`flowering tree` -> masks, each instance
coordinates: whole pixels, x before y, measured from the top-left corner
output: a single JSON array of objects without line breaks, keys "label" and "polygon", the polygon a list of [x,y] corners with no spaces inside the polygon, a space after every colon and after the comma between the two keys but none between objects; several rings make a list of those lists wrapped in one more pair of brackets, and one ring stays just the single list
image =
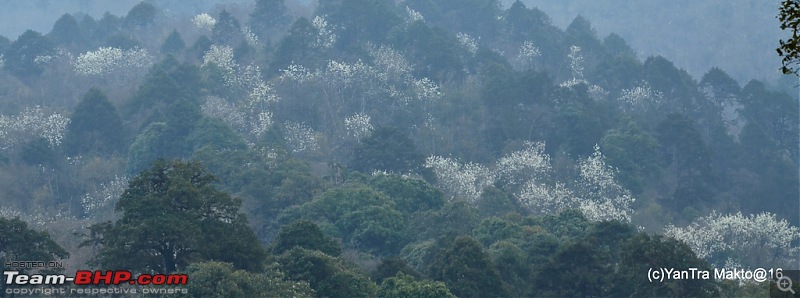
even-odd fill
[{"label": "flowering tree", "polygon": [[439,156],[432,156],[427,158],[424,166],[433,170],[436,175],[439,184],[446,193],[450,194],[450,200],[464,200],[470,203],[475,204],[481,196],[484,189],[494,183],[495,178],[490,170],[482,165],[475,163],[469,163],[463,164],[453,159]]},{"label": "flowering tree", "polygon": [[652,89],[650,87],[646,82],[642,82],[640,85],[630,89],[623,89],[618,100],[623,110],[628,113],[641,112],[647,111],[658,107],[663,100],[663,93]]},{"label": "flowering tree", "polygon": [[12,116],[8,116],[0,115],[0,143],[3,149],[22,143],[34,138],[39,137],[46,139],[51,147],[60,145],[65,133],[66,127],[69,122],[68,118],[57,113],[47,114],[42,107],[37,105],[37,106],[25,108],[23,112],[18,115]]},{"label": "flowering tree", "polygon": [[349,117],[344,120],[347,131],[349,136],[353,137],[354,139],[359,140],[369,135],[373,128],[370,122],[371,119],[369,115],[359,113]]},{"label": "flowering tree", "polygon": [[210,31],[213,29],[216,24],[217,21],[213,17],[206,13],[202,13],[195,16],[192,20],[193,23],[197,28],[205,30]]},{"label": "flowering tree", "polygon": [[731,264],[739,264],[749,267],[781,267],[790,264],[797,264],[800,247],[795,245],[800,238],[800,228],[791,225],[785,220],[778,220],[776,214],[766,213],[746,216],[740,213],[724,215],[714,212],[709,215],[696,220],[688,226],[681,228],[671,225],[665,228],[664,234],[685,242],[692,248],[699,257],[707,259],[711,264],[721,268]]},{"label": "flowering tree", "polygon": [[81,204],[87,214],[95,214],[97,211],[102,210],[116,203],[119,198],[127,187],[129,181],[127,177],[123,176],[117,176],[115,175],[113,179],[104,183],[100,183],[95,190],[88,192],[81,197]]},{"label": "flowering tree", "polygon": [[519,50],[517,56],[512,59],[514,67],[518,70],[525,70],[533,68],[536,59],[541,56],[540,49],[534,45],[532,41],[525,41]]},{"label": "flowering tree", "polygon": [[458,40],[461,45],[465,50],[465,51],[471,55],[475,55],[477,52],[478,48],[477,43],[474,38],[473,38],[468,34],[459,32],[456,36]]},{"label": "flowering tree", "polygon": [[337,35],[333,32],[336,28],[334,26],[328,23],[324,16],[315,16],[312,21],[312,25],[317,29],[317,34],[316,39],[312,45],[312,47],[320,49],[327,49],[333,46],[337,39]]},{"label": "flowering tree", "polygon": [[589,220],[596,221],[618,220],[629,223],[633,211],[630,206],[634,200],[630,192],[616,182],[613,169],[605,164],[604,158],[597,145],[594,154],[580,163],[580,176],[578,180],[570,183],[551,181],[550,173],[552,169],[550,163],[550,157],[544,153],[544,143],[527,143],[526,148],[509,154],[499,159],[492,169],[474,163],[462,164],[452,159],[436,156],[429,157],[424,165],[432,169],[442,187],[455,198],[460,198],[472,203],[476,202],[486,187],[495,185],[512,194],[530,212],[541,214],[555,213],[567,209],[580,209]]},{"label": "flowering tree", "polygon": [[286,142],[292,152],[296,153],[316,150],[318,148],[315,133],[311,128],[301,123],[289,122],[285,122],[284,125]]},{"label": "flowering tree", "polygon": [[80,55],[72,61],[74,71],[79,75],[98,78],[103,78],[110,77],[116,80],[125,80],[135,78],[143,75],[146,71],[154,62],[154,58],[144,49],[137,48],[126,50],[110,47],[102,47],[94,51],[89,51]]}]

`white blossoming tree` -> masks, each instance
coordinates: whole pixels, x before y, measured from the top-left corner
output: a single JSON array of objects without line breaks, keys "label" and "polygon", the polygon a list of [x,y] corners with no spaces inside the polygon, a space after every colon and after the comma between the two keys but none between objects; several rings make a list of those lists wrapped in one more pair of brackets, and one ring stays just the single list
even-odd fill
[{"label": "white blossoming tree", "polygon": [[210,32],[216,24],[217,21],[213,17],[206,13],[202,13],[195,16],[192,20],[193,24],[198,28],[204,30],[206,30]]},{"label": "white blossoming tree", "polygon": [[25,142],[37,137],[46,139],[51,147],[55,147],[60,145],[70,119],[58,113],[47,114],[42,107],[37,105],[37,106],[25,108],[23,112],[18,115],[10,116],[0,116],[0,148],[5,149]]},{"label": "white blossoming tree", "polygon": [[633,212],[631,205],[635,200],[632,196],[629,190],[618,184],[614,176],[616,170],[607,165],[598,145],[594,146],[594,153],[580,164],[580,177],[577,187],[577,194],[579,198],[578,207],[588,219],[596,221],[613,220],[618,220],[629,223]]},{"label": "white blossoming tree", "polygon": [[800,228],[791,225],[785,220],[779,220],[775,214],[767,213],[746,216],[740,213],[724,215],[714,212],[709,215],[697,219],[689,225],[682,228],[670,225],[665,228],[664,234],[687,243],[699,257],[707,259],[711,264],[718,267],[725,267],[727,263],[742,264],[743,268],[768,267],[784,267],[798,263],[798,256],[800,249],[797,244],[800,239]]},{"label": "white blossoming tree", "polygon": [[147,70],[154,62],[154,58],[144,49],[137,48],[126,50],[110,47],[101,47],[94,51],[89,51],[80,55],[72,61],[75,72],[80,75],[95,78],[109,78],[113,81],[121,81],[134,79],[143,76]]},{"label": "white blossoming tree", "polygon": [[630,89],[623,89],[618,100],[623,110],[627,113],[639,113],[655,109],[663,102],[663,93],[652,89],[646,82],[640,83],[640,85]]}]

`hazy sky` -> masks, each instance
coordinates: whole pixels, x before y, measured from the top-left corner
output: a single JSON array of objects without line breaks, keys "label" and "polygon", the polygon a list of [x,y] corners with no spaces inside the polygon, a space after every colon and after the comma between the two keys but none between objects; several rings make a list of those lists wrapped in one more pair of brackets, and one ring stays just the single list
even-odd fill
[{"label": "hazy sky", "polygon": [[776,17],[781,0],[673,0],[669,1],[655,0],[612,0],[608,1],[586,0],[568,0],[546,1],[522,0],[529,7],[537,7],[552,17],[554,25],[564,28],[578,15],[582,15],[592,23],[601,39],[613,31],[625,38],[642,59],[652,55],[662,55],[675,63],[680,68],[684,68],[698,80],[711,66],[717,66],[727,72],[742,85],[754,78],[770,81],[779,78],[780,57],[774,51],[782,34]]}]

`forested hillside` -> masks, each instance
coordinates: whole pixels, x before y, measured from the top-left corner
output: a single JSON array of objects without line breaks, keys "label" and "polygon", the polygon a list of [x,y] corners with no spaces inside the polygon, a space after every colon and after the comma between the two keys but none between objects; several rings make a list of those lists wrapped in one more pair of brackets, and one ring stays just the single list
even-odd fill
[{"label": "forested hillside", "polygon": [[643,58],[618,34],[599,36],[588,18],[577,17],[562,31],[543,11],[518,1],[504,9],[499,0],[338,0],[307,7],[278,0],[257,0],[253,3],[223,5],[188,18],[170,13],[155,1],[141,2],[124,15],[64,14],[48,32],[27,31],[17,37],[0,38],[0,260],[65,260],[64,271],[126,269],[141,273],[188,272],[190,296],[448,297],[607,296],[764,296],[770,284],[741,280],[680,280],[648,282],[648,268],[705,269],[798,268],[800,251],[799,100],[758,80],[739,82],[717,67],[696,78],[660,55]]}]

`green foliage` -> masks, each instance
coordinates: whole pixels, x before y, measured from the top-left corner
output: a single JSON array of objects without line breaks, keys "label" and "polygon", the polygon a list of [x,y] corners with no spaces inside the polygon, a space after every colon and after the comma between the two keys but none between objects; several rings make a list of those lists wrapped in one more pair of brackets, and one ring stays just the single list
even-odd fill
[{"label": "green foliage", "polygon": [[507,287],[503,282],[494,264],[489,256],[475,239],[468,237],[458,237],[437,254],[429,268],[429,275],[434,279],[445,283],[454,295],[461,297],[504,297],[510,295]]},{"label": "green foliage", "polygon": [[316,250],[311,250],[295,247],[276,257],[281,269],[290,280],[307,281],[318,296],[325,297],[373,297],[378,287],[365,276],[347,268],[342,260],[328,255]]},{"label": "green foliage", "polygon": [[145,27],[154,23],[157,11],[156,7],[149,3],[145,2],[141,2],[130,9],[125,17],[125,24],[130,27]]},{"label": "green foliage", "polygon": [[416,281],[414,277],[400,272],[395,277],[390,277],[383,281],[377,294],[377,297],[386,298],[416,297],[423,298],[437,298],[441,297],[454,298],[456,297],[448,290],[445,284],[441,282],[425,281]]},{"label": "green foliage", "polygon": [[627,188],[637,193],[641,192],[646,178],[652,177],[660,171],[660,162],[658,154],[659,145],[657,140],[637,125],[637,123],[629,119],[623,119],[620,123],[617,128],[608,131],[601,141],[600,146],[608,164],[609,165],[619,170],[618,180]]},{"label": "green foliage", "polygon": [[782,31],[788,29],[793,33],[790,38],[779,40],[780,46],[776,49],[778,54],[782,57],[783,66],[781,67],[781,71],[785,74],[793,74],[797,75],[798,71],[795,66],[800,58],[800,38],[798,28],[800,25],[800,3],[793,0],[785,0],[781,2],[781,6],[777,17],[781,23],[780,27]]},{"label": "green foliage", "polygon": [[260,37],[265,37],[268,31],[288,25],[290,20],[287,14],[287,9],[283,0],[257,0],[254,9],[250,15],[249,25],[255,34],[256,34]]},{"label": "green foliage", "polygon": [[166,123],[156,122],[149,125],[135,138],[128,151],[127,166],[127,172],[133,174],[138,173],[146,169],[150,164],[161,156],[164,141],[163,132],[166,127]]},{"label": "green foliage", "polygon": [[241,37],[241,26],[237,19],[233,17],[230,13],[224,10],[218,15],[217,21],[212,29],[212,40],[218,44],[227,44],[234,45]]},{"label": "green foliage", "polygon": [[713,278],[708,280],[694,279],[673,280],[663,283],[649,282],[647,276],[637,273],[645,272],[650,268],[696,268],[700,270],[711,270],[710,266],[704,261],[698,258],[685,243],[671,238],[665,238],[659,235],[651,236],[644,234],[638,234],[629,239],[623,247],[619,272],[624,276],[630,295],[640,297],[671,296],[714,297],[719,296],[720,289]]},{"label": "green foliage", "polygon": [[416,279],[421,278],[421,275],[408,265],[406,261],[398,257],[390,257],[388,258],[384,258],[371,275],[373,279],[378,283],[382,283],[385,279],[393,277],[399,274],[411,277],[412,279]]},{"label": "green foliage", "polygon": [[338,256],[342,253],[340,244],[335,240],[325,235],[316,224],[310,221],[301,220],[282,227],[280,232],[272,244],[271,249],[272,254],[277,255],[296,247],[312,250],[317,250],[332,256]]},{"label": "green foliage", "polygon": [[264,297],[268,296],[281,297],[314,297],[314,292],[306,282],[288,281],[282,272],[275,269],[269,269],[263,273],[253,273],[242,270],[235,270],[230,263],[214,262],[208,262],[194,263],[187,268],[187,274],[190,281],[187,290],[192,297]]},{"label": "green foliage", "polygon": [[[458,236],[465,235],[469,235],[473,229],[477,226],[480,220],[477,209],[463,202],[446,203],[441,209],[425,211],[414,214],[408,222],[408,239],[413,240],[440,239],[451,239]],[[437,227],[435,230],[428,227]]]},{"label": "green foliage", "polygon": [[324,61],[321,54],[317,48],[311,47],[316,41],[318,31],[308,19],[301,17],[294,22],[289,30],[289,34],[284,37],[280,42],[269,66],[269,70],[271,74],[277,74],[291,65],[295,63],[302,65],[307,68],[312,69],[321,65]]},{"label": "green foliage", "polygon": [[40,137],[32,140],[23,145],[21,149],[20,156],[21,160],[30,165],[54,165],[58,161],[59,155],[51,146],[48,140]]},{"label": "green foliage", "polygon": [[349,271],[341,271],[336,273],[329,279],[323,282],[320,286],[318,292],[320,296],[327,297],[374,297],[378,289],[377,285],[364,275]]},{"label": "green foliage", "polygon": [[442,192],[421,179],[408,178],[394,174],[386,175],[375,175],[370,178],[369,185],[375,189],[387,195],[395,204],[397,210],[405,214],[411,214],[415,212],[441,208],[445,202]]},{"label": "green foliage", "polygon": [[122,122],[116,109],[108,100],[103,92],[97,89],[92,88],[85,94],[73,113],[64,138],[64,150],[67,155],[97,154],[103,155],[112,154],[118,152],[123,148],[124,142],[124,134]]},{"label": "green foliage", "polygon": [[4,68],[12,74],[21,78],[33,77],[41,75],[44,70],[41,64],[35,61],[37,57],[49,56],[55,54],[55,48],[51,41],[40,33],[31,30],[27,30],[14,41],[8,47],[4,52]]},{"label": "green foliage", "polygon": [[99,245],[99,251],[93,260],[99,265],[110,268],[124,268],[142,272],[172,272],[186,268],[190,263],[207,260],[215,260],[232,263],[236,268],[248,270],[261,270],[266,253],[248,226],[246,217],[238,211],[241,204],[239,200],[215,189],[211,183],[216,179],[198,164],[158,160],[148,169],[133,179],[116,204],[115,211],[121,213],[121,218],[115,222],[103,222],[90,226],[91,238],[83,245]]},{"label": "green foliage", "polygon": [[349,164],[351,168],[364,173],[370,173],[374,171],[384,171],[396,173],[418,173],[424,161],[424,156],[417,149],[414,143],[408,136],[408,135],[393,128],[378,128],[369,136],[363,139],[360,143],[353,151],[353,156]]},{"label": "green foliage", "polygon": [[64,14],[55,22],[50,32],[47,36],[55,45],[81,49],[86,41],[82,31],[79,27],[78,23],[72,15],[68,14]]},{"label": "green foliage", "polygon": [[163,54],[178,54],[185,49],[186,45],[181,36],[177,31],[178,30],[173,30],[167,37],[163,43],[160,48],[160,52]]}]

